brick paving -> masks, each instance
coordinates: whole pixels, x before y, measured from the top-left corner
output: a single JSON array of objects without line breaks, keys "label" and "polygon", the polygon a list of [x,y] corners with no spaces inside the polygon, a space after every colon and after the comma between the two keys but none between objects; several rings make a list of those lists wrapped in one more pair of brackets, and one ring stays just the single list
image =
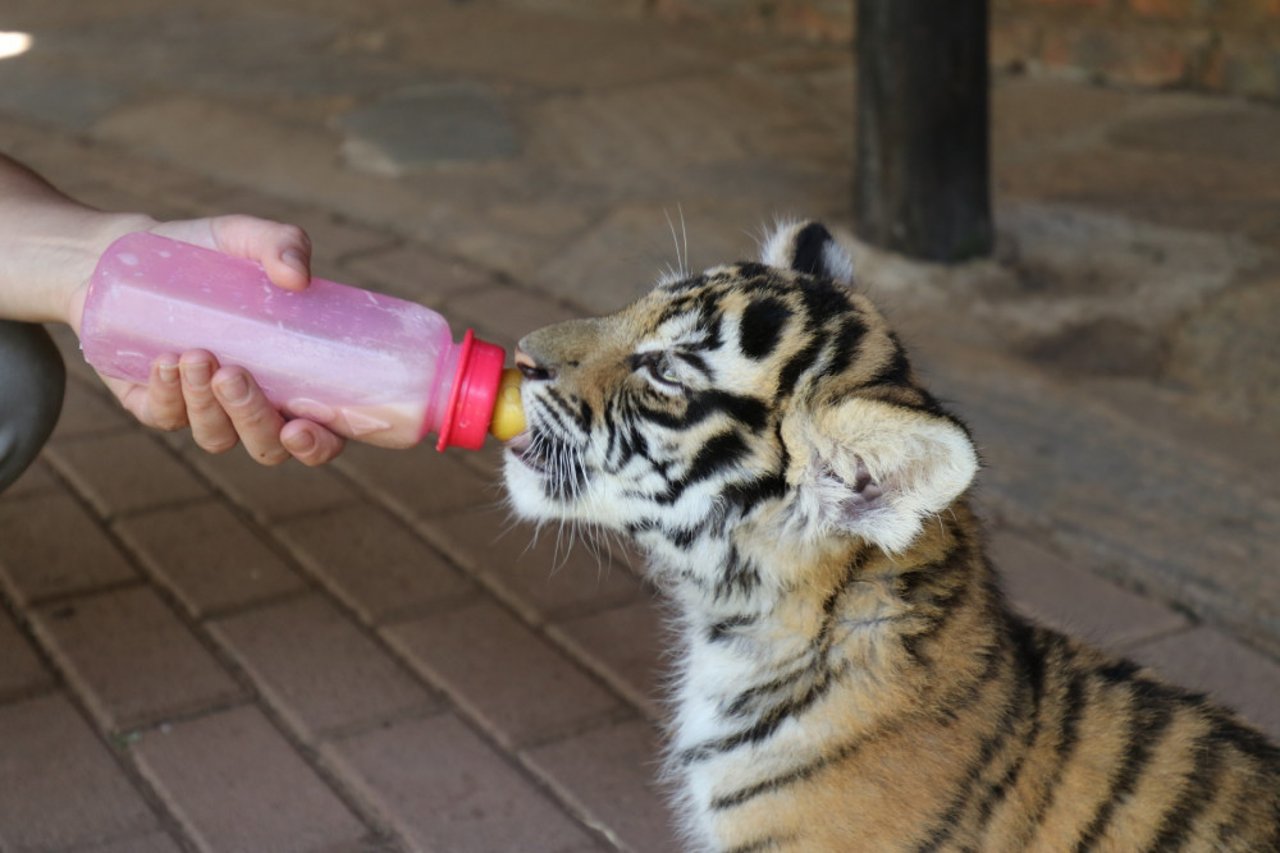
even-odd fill
[{"label": "brick paving", "polygon": [[[147,433],[121,414],[60,331],[71,375],[64,416],[43,459],[0,500],[0,851],[659,851],[679,849],[657,776],[667,644],[663,611],[624,547],[601,542],[595,550],[511,523],[502,505],[496,455],[349,448],[334,466],[259,468],[238,451],[213,458],[182,436]],[[404,0],[373,7],[292,0],[269,15],[246,0],[196,12],[153,3],[24,3],[6,26],[36,33],[32,55],[0,64],[0,144],[91,203],[179,217],[241,210],[303,223],[316,243],[316,273],[421,300],[509,345],[529,327],[622,303],[672,258],[664,211],[689,218],[694,266],[751,251],[753,229],[782,211],[846,219],[850,130],[848,57],[829,46],[628,18],[624,10],[539,12],[519,1],[425,9]],[[1280,736],[1274,542],[1279,497],[1261,462],[1269,451],[1244,421],[1222,428],[1200,416],[1202,398],[1138,377],[1063,376],[1009,342],[980,339],[952,317],[936,326],[928,282],[893,294],[927,367],[974,423],[989,463],[979,495],[997,533],[991,548],[1016,603],[1031,614],[1216,693]],[[1131,223],[1195,229],[1202,256],[1228,245],[1259,260],[1248,270],[1204,268],[1171,296],[1225,298],[1280,245],[1261,205],[1280,198],[1280,164],[1265,151],[1231,164],[1162,136],[1164,165],[1219,177],[1167,188],[1106,139],[1114,122],[1171,114],[1193,120],[1228,107],[1269,128],[1273,110],[1053,82],[1002,80],[997,87],[996,150],[1000,204],[1083,205]],[[465,83],[500,109],[474,114],[515,129],[521,150],[499,160],[395,163],[395,146],[372,152],[345,139],[336,115],[427,82]],[[1049,278],[1075,268],[1036,252],[1035,230],[1019,225],[1025,264]],[[975,290],[973,308],[1016,322],[1023,308]],[[1137,428],[1164,427],[1159,452],[1137,450]],[[1081,276],[1117,282],[1120,272],[1092,269]]]}]

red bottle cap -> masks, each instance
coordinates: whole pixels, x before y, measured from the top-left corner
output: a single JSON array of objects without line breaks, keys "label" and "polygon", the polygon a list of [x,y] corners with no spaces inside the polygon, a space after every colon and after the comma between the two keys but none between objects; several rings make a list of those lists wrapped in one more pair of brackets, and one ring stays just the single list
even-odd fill
[{"label": "red bottle cap", "polygon": [[473,330],[467,329],[461,343],[455,376],[436,447],[441,452],[451,446],[477,450],[483,446],[492,418],[505,357],[505,349],[474,337]]}]

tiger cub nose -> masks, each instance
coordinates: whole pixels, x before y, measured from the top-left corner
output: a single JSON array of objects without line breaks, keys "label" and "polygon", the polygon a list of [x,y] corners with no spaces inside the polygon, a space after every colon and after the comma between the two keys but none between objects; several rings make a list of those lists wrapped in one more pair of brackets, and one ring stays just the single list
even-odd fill
[{"label": "tiger cub nose", "polygon": [[522,349],[516,348],[514,359],[516,366],[526,380],[549,380],[554,379],[556,374],[555,370],[548,367],[540,366],[533,357]]}]

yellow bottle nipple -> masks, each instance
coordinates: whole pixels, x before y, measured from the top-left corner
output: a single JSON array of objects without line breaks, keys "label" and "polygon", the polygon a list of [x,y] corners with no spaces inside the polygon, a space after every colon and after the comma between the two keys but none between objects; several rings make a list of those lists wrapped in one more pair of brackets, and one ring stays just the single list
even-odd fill
[{"label": "yellow bottle nipple", "polygon": [[525,430],[525,421],[520,393],[522,377],[518,369],[508,368],[503,371],[497,392],[495,406],[490,429],[491,435],[502,441],[507,441]]}]

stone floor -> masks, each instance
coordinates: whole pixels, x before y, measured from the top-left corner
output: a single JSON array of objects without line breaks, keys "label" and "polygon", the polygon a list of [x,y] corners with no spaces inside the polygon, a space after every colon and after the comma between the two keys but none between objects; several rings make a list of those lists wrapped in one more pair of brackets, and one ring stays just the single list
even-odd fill
[{"label": "stone floor", "polygon": [[[242,455],[206,456],[184,439],[140,430],[113,405],[62,332],[71,378],[63,419],[44,457],[0,502],[0,851],[655,851],[676,849],[655,774],[666,642],[662,610],[626,553],[594,555],[510,525],[501,506],[495,453],[350,450],[327,469],[259,468]],[[566,4],[526,0],[218,2],[9,0],[2,26],[35,35],[30,52],[0,62],[0,146],[96,205],[176,217],[243,211],[300,223],[314,236],[317,273],[419,300],[505,344],[547,321],[618,307],[676,259],[667,218],[686,227],[694,267],[751,254],[762,225],[780,214],[819,216],[849,228],[852,68],[843,50],[734,32],[665,25],[634,14],[635,3]],[[972,423],[987,462],[978,496],[995,532],[994,555],[1022,609],[1217,694],[1280,736],[1280,449],[1280,262],[1280,111],[1247,103],[1010,77],[995,86],[994,146],[1001,241],[998,259],[943,271],[861,251],[863,285],[892,312],[936,388]]]}]

